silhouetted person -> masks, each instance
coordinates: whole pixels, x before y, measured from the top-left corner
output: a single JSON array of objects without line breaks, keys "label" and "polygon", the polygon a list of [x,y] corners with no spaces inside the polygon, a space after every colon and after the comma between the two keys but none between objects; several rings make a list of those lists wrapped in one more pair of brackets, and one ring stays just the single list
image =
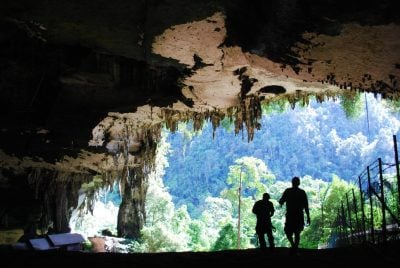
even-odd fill
[{"label": "silhouetted person", "polygon": [[274,238],[272,232],[273,227],[271,222],[271,218],[275,212],[274,207],[271,201],[269,201],[270,197],[268,193],[263,193],[263,199],[256,201],[251,211],[256,215],[257,219],[256,227],[256,231],[258,238],[260,249],[266,249],[265,233],[268,236],[269,246],[271,250],[274,249]]},{"label": "silhouetted person", "polygon": [[297,177],[293,177],[292,182],[292,187],[285,190],[282,196],[279,201],[281,206],[286,202],[286,218],[284,230],[287,237],[291,245],[291,253],[296,254],[298,248],[300,240],[300,234],[304,227],[304,211],[306,212],[307,218],[307,223],[310,224],[310,220],[308,203],[308,199],[306,194],[304,190],[299,187],[300,183],[300,179]]}]

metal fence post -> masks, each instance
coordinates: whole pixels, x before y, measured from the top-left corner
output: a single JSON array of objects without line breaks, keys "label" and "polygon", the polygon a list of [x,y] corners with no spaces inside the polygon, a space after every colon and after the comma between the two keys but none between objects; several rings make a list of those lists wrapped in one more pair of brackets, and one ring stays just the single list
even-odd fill
[{"label": "metal fence post", "polygon": [[350,244],[349,241],[347,226],[346,215],[345,213],[343,201],[341,203],[341,212],[343,224],[343,228],[345,232],[346,239],[345,240],[347,244]]},{"label": "metal fence post", "polygon": [[360,199],[360,203],[362,215],[362,227],[363,237],[363,241],[366,242],[366,227],[365,225],[366,221],[364,205],[364,200],[361,181],[361,176],[359,176],[359,181]]},{"label": "metal fence post", "polygon": [[397,211],[398,217],[400,214],[400,207],[399,209],[400,203],[400,172],[398,156],[397,139],[396,135],[393,135],[394,148],[395,156],[396,173],[397,177],[397,182],[398,198],[397,207]]},{"label": "metal fence post", "polygon": [[372,200],[372,195],[370,173],[370,169],[368,165],[367,169],[368,183],[369,203],[370,201],[370,221],[371,227],[370,225],[371,233],[371,237],[372,243],[375,243],[374,225],[373,205]]},{"label": "metal fence post", "polygon": [[382,219],[382,233],[383,243],[386,243],[387,237],[386,215],[385,203],[384,192],[383,174],[382,167],[382,161],[380,157],[378,160],[379,164],[379,168],[380,186],[381,201]]},{"label": "metal fence post", "polygon": [[360,227],[358,217],[357,205],[355,195],[354,188],[352,188],[353,205],[355,214],[356,226],[357,233],[356,231],[356,233],[359,240],[361,240],[360,236],[359,235],[360,231]]},{"label": "metal fence post", "polygon": [[353,230],[351,214],[350,205],[347,191],[346,193],[346,197],[347,211],[349,220],[350,236],[350,243],[353,243]]}]

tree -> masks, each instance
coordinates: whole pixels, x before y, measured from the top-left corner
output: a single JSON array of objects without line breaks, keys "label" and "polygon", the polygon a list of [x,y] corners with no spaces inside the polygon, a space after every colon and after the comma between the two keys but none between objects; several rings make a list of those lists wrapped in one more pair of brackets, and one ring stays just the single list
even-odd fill
[{"label": "tree", "polygon": [[[231,202],[233,206],[233,217],[237,218],[239,226],[239,220],[241,226],[240,231],[241,241],[241,245],[245,247],[250,246],[250,241],[254,234],[255,222],[256,220],[251,211],[253,205],[256,200],[261,198],[262,194],[267,191],[269,185],[271,185],[275,178],[273,174],[269,172],[265,164],[262,160],[252,157],[244,157],[234,160],[236,164],[229,167],[229,171],[227,181],[228,188],[224,189],[221,193],[221,197],[225,198]],[[240,204],[240,213],[239,212],[239,198],[241,199]]]},{"label": "tree", "polygon": [[232,224],[228,223],[219,231],[219,236],[212,249],[214,251],[230,249],[236,249],[237,245],[237,233],[235,232],[234,227]]},{"label": "tree", "polygon": [[189,225],[188,234],[190,238],[189,244],[188,244],[190,248],[194,251],[206,251],[210,249],[210,241],[209,237],[206,232],[206,227],[203,221],[199,220],[192,220]]},{"label": "tree", "polygon": [[235,160],[236,164],[229,167],[229,171],[228,176],[226,180],[228,187],[222,191],[222,196],[226,198],[231,201],[234,208],[234,212],[238,213],[236,209],[238,204],[238,190],[240,186],[243,190],[242,194],[245,197],[251,196],[252,200],[256,200],[256,198],[261,198],[262,194],[267,191],[267,186],[272,184],[275,179],[275,177],[268,169],[264,162],[260,159],[246,156]]}]

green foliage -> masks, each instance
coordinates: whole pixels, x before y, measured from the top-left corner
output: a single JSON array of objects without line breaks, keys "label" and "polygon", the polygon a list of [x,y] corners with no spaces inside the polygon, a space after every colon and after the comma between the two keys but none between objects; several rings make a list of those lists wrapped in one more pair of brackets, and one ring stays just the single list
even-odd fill
[{"label": "green foliage", "polygon": [[163,185],[161,180],[154,181],[149,179],[149,186],[147,191],[146,202],[146,225],[154,225],[158,223],[162,223],[171,220],[174,214],[174,210],[175,208],[170,195],[166,190]]},{"label": "green foliage", "polygon": [[290,105],[287,99],[286,98],[282,98],[271,102],[265,103],[264,102],[261,106],[263,115],[269,115],[275,113],[282,113],[286,111],[290,106]]},{"label": "green foliage", "polygon": [[88,251],[90,252],[92,250],[93,246],[92,242],[89,240],[85,240],[85,242],[83,244],[83,249],[84,251]]},{"label": "green foliage", "polygon": [[343,180],[336,176],[333,176],[328,192],[325,199],[323,203],[324,217],[326,225],[334,221],[337,214],[340,203],[337,202],[340,200],[345,200],[346,195],[351,189],[354,186],[344,180]]},{"label": "green foliage", "polygon": [[226,199],[213,197],[207,197],[205,201],[205,206],[200,218],[200,219],[204,224],[204,231],[207,235],[210,244],[214,243],[217,239],[219,230],[224,226],[230,223],[234,224],[232,216],[233,214],[233,210],[232,205],[230,201]]},{"label": "green foliage", "polygon": [[190,238],[188,232],[191,219],[187,211],[186,206],[182,206],[176,210],[171,197],[163,183],[162,178],[164,170],[168,163],[165,156],[168,151],[169,147],[165,140],[164,135],[158,146],[156,160],[157,166],[155,171],[149,175],[148,188],[146,198],[146,221],[145,225],[141,231],[141,238],[140,245],[135,245],[134,248],[143,252],[157,252],[180,251],[188,250],[188,246]]},{"label": "green foliage", "polygon": [[391,113],[396,114],[400,114],[400,99],[391,99],[393,100],[388,99],[386,100],[384,100],[384,105],[389,109]]},{"label": "green foliage", "polygon": [[221,120],[220,126],[224,129],[225,129],[226,132],[231,133],[234,131],[234,124],[232,119],[227,117],[225,117],[225,118]]},{"label": "green foliage", "polygon": [[386,187],[386,198],[389,209],[391,210],[393,214],[397,215],[398,218],[400,218],[400,214],[399,195],[397,184],[397,175],[394,174],[390,175],[384,176],[385,184],[386,185],[391,187]]},{"label": "green foliage", "polygon": [[181,206],[180,208],[176,210],[172,218],[171,225],[174,232],[179,234],[180,233],[187,233],[189,229],[189,227],[191,220],[190,216],[187,211],[187,207],[185,206]]},{"label": "green foliage", "polygon": [[149,188],[146,200],[146,224],[141,231],[142,239],[141,244],[144,252],[157,252],[180,251],[188,250],[189,238],[188,231],[191,220],[186,208],[183,206],[176,211],[171,197],[163,186],[160,181],[156,183],[149,181]]},{"label": "green foliage", "polygon": [[150,227],[146,226],[142,229],[141,233],[143,242],[142,246],[144,247],[144,252],[175,252],[184,251],[188,250],[187,243],[187,237],[185,233],[176,234],[172,232],[170,226],[166,224],[157,223],[157,224]]},{"label": "green foliage", "polygon": [[190,240],[188,245],[191,250],[196,251],[208,251],[210,248],[210,242],[208,237],[206,233],[206,228],[204,222],[199,220],[192,220],[189,226],[188,234],[190,238]]},{"label": "green foliage", "polygon": [[213,251],[223,250],[232,249],[236,249],[237,247],[237,231],[236,233],[232,224],[226,224],[219,232],[219,236],[217,240],[212,248]]},{"label": "green foliage", "polygon": [[345,202],[346,198],[346,193],[351,195],[351,189],[356,187],[350,183],[343,180],[336,176],[333,176],[332,181],[323,197],[322,202],[323,215],[321,214],[322,221],[321,219],[320,227],[323,231],[319,243],[322,244],[326,244],[333,233],[334,232],[333,227],[337,217],[338,217],[338,212],[341,207],[341,202]]},{"label": "green foliage", "polygon": [[263,161],[254,157],[248,157],[246,156],[235,160],[236,164],[229,167],[229,172],[226,181],[229,188],[226,188],[222,193],[222,197],[226,198],[231,201],[235,208],[238,203],[238,191],[240,186],[242,196],[250,196],[254,200],[261,197],[263,193],[267,191],[267,185],[270,185],[275,180],[275,176],[267,169],[267,167]]},{"label": "green foliage", "polygon": [[320,211],[315,209],[310,212],[311,221],[310,225],[305,227],[305,228],[301,234],[300,247],[306,248],[317,249],[320,244],[325,244],[327,240],[323,238],[324,230],[324,226],[322,216]]},{"label": "green foliage", "polygon": [[193,137],[197,136],[202,135],[202,132],[203,128],[207,127],[207,123],[205,122],[203,123],[202,128],[196,131],[194,129],[192,120],[189,120],[189,122],[179,122],[178,125],[178,133],[183,133],[183,135],[185,142],[189,142]]},{"label": "green foliage", "polygon": [[205,206],[201,218],[206,224],[208,226],[214,228],[214,227],[218,228],[223,226],[232,220],[233,209],[232,208],[232,204],[229,200],[221,198],[211,197],[207,197],[205,201]]},{"label": "green foliage", "polygon": [[346,91],[345,91],[343,95],[340,96],[340,102],[343,109],[345,113],[347,118],[351,119],[355,119],[359,117],[363,108],[363,105],[360,94],[353,93]]}]

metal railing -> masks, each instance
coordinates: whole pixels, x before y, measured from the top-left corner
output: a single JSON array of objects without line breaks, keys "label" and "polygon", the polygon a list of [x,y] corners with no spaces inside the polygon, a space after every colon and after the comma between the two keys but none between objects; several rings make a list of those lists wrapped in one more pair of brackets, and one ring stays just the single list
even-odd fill
[{"label": "metal railing", "polygon": [[374,244],[379,243],[385,243],[390,240],[396,240],[400,239],[400,225],[399,221],[400,215],[400,177],[396,135],[393,136],[395,157],[394,163],[384,163],[380,157],[369,165],[358,177],[352,189],[345,193],[345,197],[339,202],[337,216],[332,225],[333,231],[332,235],[336,237],[335,246],[340,246],[358,243],[369,242]]}]

